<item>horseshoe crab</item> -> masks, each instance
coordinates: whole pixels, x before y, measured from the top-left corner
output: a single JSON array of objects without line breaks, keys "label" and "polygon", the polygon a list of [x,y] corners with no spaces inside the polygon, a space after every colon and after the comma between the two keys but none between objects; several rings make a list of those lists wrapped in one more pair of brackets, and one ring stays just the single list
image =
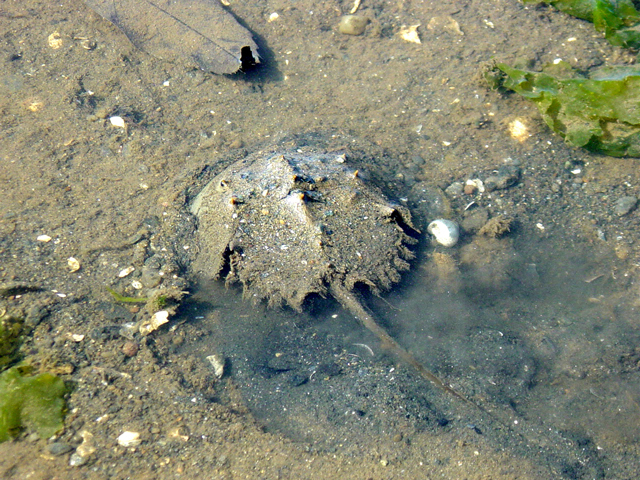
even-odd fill
[{"label": "horseshoe crab", "polygon": [[419,233],[412,224],[410,211],[402,205],[392,203],[366,179],[366,175],[348,164],[345,153],[324,151],[316,148],[273,148],[251,154],[228,167],[209,182],[193,201],[190,211],[197,217],[199,249],[197,268],[212,277],[224,277],[227,283],[240,282],[244,288],[244,295],[259,300],[266,299],[271,306],[286,304],[300,311],[304,301],[310,294],[331,295],[379,338],[385,347],[418,370],[422,376],[443,390],[468,402],[464,396],[447,385],[420,363],[379,325],[353,292],[356,284],[365,284],[376,294],[399,281],[401,271],[408,270],[413,254],[407,246],[416,243],[415,235]]}]

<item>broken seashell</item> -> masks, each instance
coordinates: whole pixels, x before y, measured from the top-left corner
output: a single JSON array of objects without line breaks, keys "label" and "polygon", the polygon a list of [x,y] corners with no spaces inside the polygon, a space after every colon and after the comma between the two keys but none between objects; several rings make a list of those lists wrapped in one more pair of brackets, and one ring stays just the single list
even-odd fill
[{"label": "broken seashell", "polygon": [[214,374],[219,380],[224,374],[225,358],[220,355],[215,354],[205,357],[210,363],[214,369]]},{"label": "broken seashell", "polygon": [[125,431],[118,437],[117,441],[120,446],[127,447],[133,447],[138,446],[141,442],[140,433],[136,432],[129,431]]},{"label": "broken seashell", "polygon": [[68,268],[71,273],[78,271],[81,267],[79,262],[76,258],[72,257],[68,257],[67,262]]},{"label": "broken seashell", "polygon": [[147,321],[143,321],[139,326],[139,332],[143,335],[147,335],[156,330],[163,324],[168,323],[169,319],[169,313],[167,310],[163,310],[154,313],[151,318]]}]

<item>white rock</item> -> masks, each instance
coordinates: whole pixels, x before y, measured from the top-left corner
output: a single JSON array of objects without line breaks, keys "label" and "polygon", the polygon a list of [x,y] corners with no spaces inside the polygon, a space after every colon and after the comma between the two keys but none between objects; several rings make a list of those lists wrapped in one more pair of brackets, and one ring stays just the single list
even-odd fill
[{"label": "white rock", "polygon": [[458,241],[460,233],[459,232],[459,228],[457,223],[453,221],[445,219],[437,219],[430,223],[427,228],[427,231],[434,236],[437,242],[446,247],[453,247]]},{"label": "white rock", "polygon": [[133,447],[137,446],[141,443],[140,434],[137,432],[125,431],[118,437],[117,441],[120,446],[127,447]]}]

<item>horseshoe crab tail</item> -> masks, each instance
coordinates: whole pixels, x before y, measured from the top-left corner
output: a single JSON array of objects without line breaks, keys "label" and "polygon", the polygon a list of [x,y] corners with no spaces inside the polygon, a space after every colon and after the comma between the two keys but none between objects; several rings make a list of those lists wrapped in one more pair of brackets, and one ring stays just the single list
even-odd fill
[{"label": "horseshoe crab tail", "polygon": [[384,346],[390,350],[398,357],[415,368],[422,377],[443,391],[474,407],[484,411],[484,409],[447,384],[423,365],[410,353],[388,334],[386,330],[378,324],[370,313],[369,313],[355,295],[351,293],[341,286],[333,284],[330,287],[330,292],[335,299],[345,308],[355,316],[368,329],[377,336]]}]

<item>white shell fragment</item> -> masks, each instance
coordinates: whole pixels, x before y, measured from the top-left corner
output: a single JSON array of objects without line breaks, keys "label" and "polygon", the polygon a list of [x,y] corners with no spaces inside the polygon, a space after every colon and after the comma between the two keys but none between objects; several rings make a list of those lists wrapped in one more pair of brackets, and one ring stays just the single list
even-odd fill
[{"label": "white shell fragment", "polygon": [[120,278],[123,278],[127,276],[132,273],[135,269],[135,267],[131,266],[128,267],[122,270],[118,273],[118,277]]},{"label": "white shell fragment", "polygon": [[47,41],[49,47],[55,50],[61,48],[63,44],[63,40],[59,32],[55,31],[48,36]]},{"label": "white shell fragment", "polygon": [[[92,433],[86,430],[82,430],[79,435],[83,440],[81,444],[77,447],[74,455],[76,455],[82,459],[86,459],[90,456],[95,452],[97,448],[95,444],[94,437]],[[73,458],[69,459],[73,461]]]},{"label": "white shell fragment", "polygon": [[460,233],[459,232],[459,228],[456,222],[445,219],[436,219],[428,225],[427,230],[430,234],[434,236],[437,242],[446,247],[453,247],[458,241]]},{"label": "white shell fragment", "polygon": [[224,371],[225,359],[220,355],[215,354],[205,357],[210,363],[214,369],[214,375],[219,379],[224,375]]},{"label": "white shell fragment", "polygon": [[140,445],[141,441],[140,434],[137,432],[125,431],[118,437],[117,441],[120,446],[125,447],[134,447]]},{"label": "white shell fragment", "polygon": [[118,116],[113,116],[109,118],[109,120],[112,126],[119,128],[126,129],[126,123],[124,119],[122,117]]},{"label": "white shell fragment", "polygon": [[81,268],[79,261],[75,258],[70,256],[67,260],[67,262],[68,268],[71,273],[76,272]]},{"label": "white shell fragment", "polygon": [[421,44],[421,40],[417,30],[420,24],[415,25],[407,26],[406,25],[402,26],[398,34],[402,39],[408,42],[412,43]]},{"label": "white shell fragment", "polygon": [[154,313],[151,318],[147,321],[143,321],[139,326],[139,332],[143,335],[147,335],[156,330],[164,324],[168,323],[169,319],[169,313],[167,310],[163,310]]},{"label": "white shell fragment", "polygon": [[478,193],[484,193],[485,189],[484,184],[482,180],[475,178],[477,179],[470,179],[465,182],[465,185],[471,186],[475,188],[476,189]]},{"label": "white shell fragment", "polygon": [[44,234],[37,236],[36,240],[40,242],[46,243],[50,242],[52,238],[48,235]]}]

